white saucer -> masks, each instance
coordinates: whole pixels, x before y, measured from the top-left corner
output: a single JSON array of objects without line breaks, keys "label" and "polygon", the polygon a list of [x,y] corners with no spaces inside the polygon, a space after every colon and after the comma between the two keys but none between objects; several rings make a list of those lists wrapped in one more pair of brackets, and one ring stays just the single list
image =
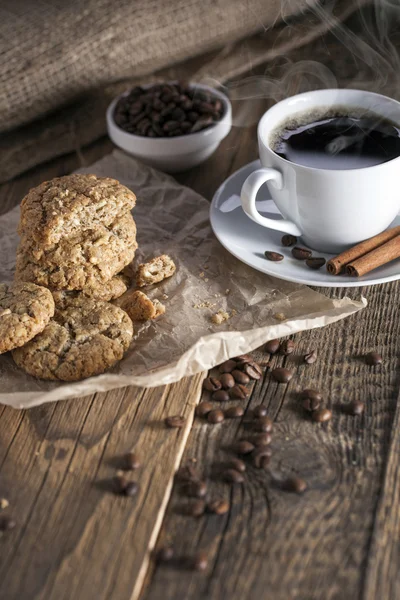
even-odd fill
[{"label": "white saucer", "polygon": [[[356,287],[368,285],[373,285],[400,279],[400,259],[394,261],[373,271],[367,275],[357,278],[342,275],[338,276],[329,275],[324,265],[320,270],[313,271],[302,261],[294,259],[291,255],[291,248],[282,248],[281,241],[283,233],[265,228],[257,224],[247,217],[241,207],[240,194],[242,185],[250,173],[262,166],[258,160],[245,166],[231,175],[219,188],[215,194],[210,209],[210,220],[212,228],[218,240],[231,254],[246,264],[262,272],[288,281],[316,286],[333,287]],[[281,215],[271,198],[265,184],[259,192],[258,208],[261,213],[268,213],[269,217],[280,219]],[[284,255],[284,260],[278,263],[267,260],[263,255],[266,250],[278,252]],[[313,251],[313,256],[322,256],[329,260],[333,255]],[[400,214],[391,225],[400,225]],[[304,246],[300,239],[298,245]]]}]

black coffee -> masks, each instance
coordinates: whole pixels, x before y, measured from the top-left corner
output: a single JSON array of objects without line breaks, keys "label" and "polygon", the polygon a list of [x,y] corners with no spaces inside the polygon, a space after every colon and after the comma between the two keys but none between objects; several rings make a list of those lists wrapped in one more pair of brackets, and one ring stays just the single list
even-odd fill
[{"label": "black coffee", "polygon": [[347,170],[369,167],[383,163],[400,156],[400,129],[398,125],[376,114],[359,111],[358,115],[353,112],[347,115],[344,108],[330,109],[329,113],[315,115],[312,121],[306,115],[295,117],[292,121],[282,125],[272,134],[272,149],[281,157],[291,162],[309,167],[336,170],[343,169]]}]

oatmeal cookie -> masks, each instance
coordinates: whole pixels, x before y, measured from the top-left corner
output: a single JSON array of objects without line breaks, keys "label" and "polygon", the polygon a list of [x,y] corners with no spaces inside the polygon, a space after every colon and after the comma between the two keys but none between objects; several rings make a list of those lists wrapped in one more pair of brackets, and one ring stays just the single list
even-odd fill
[{"label": "oatmeal cookie", "polygon": [[136,276],[136,283],[138,287],[142,287],[160,282],[167,278],[172,276],[176,272],[176,267],[173,260],[167,255],[162,255],[155,258],[146,263],[138,265]]},{"label": "oatmeal cookie", "polygon": [[130,213],[114,221],[110,227],[100,226],[81,232],[73,238],[65,239],[45,250],[33,241],[23,236],[17,254],[15,280],[20,281],[30,281],[57,290],[74,290],[88,288],[99,288],[103,283],[107,282],[132,261],[137,247],[136,238],[136,225]]},{"label": "oatmeal cookie", "polygon": [[31,283],[24,283],[9,285],[2,283],[0,286],[0,354],[21,346],[30,340],[42,331],[50,320],[54,313],[54,302],[50,291],[44,288]]},{"label": "oatmeal cookie", "polygon": [[134,207],[136,200],[136,195],[116,180],[109,178],[104,178],[86,174],[73,174],[45,182],[30,190],[21,202],[21,214],[18,232],[32,239],[44,248],[56,243],[66,237],[74,236],[82,230],[88,229],[98,225],[108,226],[117,218],[129,211]]},{"label": "oatmeal cookie", "polygon": [[69,291],[63,290],[52,290],[53,298],[56,304],[60,305],[67,298],[72,297],[76,297],[80,294],[93,299],[108,302],[116,299],[123,295],[127,291],[130,286],[130,278],[122,273],[120,273],[108,281],[102,284],[85,287],[83,290],[73,290]]},{"label": "oatmeal cookie", "polygon": [[156,318],[165,313],[165,306],[156,299],[152,300],[144,293],[140,291],[132,291],[134,292],[129,292],[117,300],[115,303],[127,312],[132,321],[142,321]]},{"label": "oatmeal cookie", "polygon": [[21,348],[14,350],[13,357],[17,365],[33,376],[48,380],[75,381],[102,373],[117,363],[122,358],[132,339],[133,331],[132,321],[124,310],[109,303],[93,300],[80,295],[79,297],[65,299],[60,309],[57,305],[54,317],[39,335]]}]

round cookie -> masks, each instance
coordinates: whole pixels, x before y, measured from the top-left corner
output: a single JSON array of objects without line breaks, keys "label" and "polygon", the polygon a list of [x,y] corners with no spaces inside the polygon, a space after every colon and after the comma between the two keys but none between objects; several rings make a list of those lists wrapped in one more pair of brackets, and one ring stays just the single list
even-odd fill
[{"label": "round cookie", "polygon": [[54,301],[51,292],[47,289],[31,283],[16,283],[9,285],[2,283],[0,286],[0,354],[4,353],[19,347],[25,344],[42,331],[50,320],[54,313]]},{"label": "round cookie", "polygon": [[37,337],[21,348],[16,349],[12,355],[17,365],[33,376],[48,380],[75,381],[102,373],[121,360],[132,339],[133,333],[132,321],[123,310],[109,303],[98,301],[80,295],[75,298],[65,298],[60,308],[56,307],[54,318]]},{"label": "round cookie", "polygon": [[127,214],[115,220],[110,227],[101,226],[88,230],[82,231],[73,238],[65,239],[45,250],[30,239],[23,237],[17,252],[16,270],[15,277],[16,281],[30,281],[57,290],[78,290],[86,288],[97,288],[107,282],[133,260],[137,246],[136,239],[136,225],[131,214]]},{"label": "round cookie", "polygon": [[45,249],[66,237],[74,236],[82,230],[86,230],[98,225],[108,226],[119,217],[133,208],[136,202],[136,197],[134,193],[114,179],[98,177],[91,174],[72,174],[45,182],[30,190],[21,203],[21,214],[18,232],[33,240]]}]

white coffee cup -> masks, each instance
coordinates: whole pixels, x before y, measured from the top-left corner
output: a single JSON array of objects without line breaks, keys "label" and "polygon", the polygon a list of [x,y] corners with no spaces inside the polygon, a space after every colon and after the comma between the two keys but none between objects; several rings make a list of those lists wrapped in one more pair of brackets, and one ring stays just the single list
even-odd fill
[{"label": "white coffee cup", "polygon": [[[241,192],[241,200],[244,211],[251,219],[262,226],[302,237],[305,244],[322,252],[337,253],[361,241],[384,231],[392,222],[400,210],[400,157],[374,166],[347,170],[338,170],[313,168],[293,163],[277,155],[271,147],[271,136],[281,124],[301,113],[336,107],[350,107],[367,109],[400,125],[400,102],[378,94],[357,90],[331,89],[306,92],[279,102],[264,114],[258,125],[258,145],[262,168],[254,172],[246,179]],[[256,207],[257,190],[267,181],[270,194],[285,219],[279,220],[267,218],[259,213]]]}]

